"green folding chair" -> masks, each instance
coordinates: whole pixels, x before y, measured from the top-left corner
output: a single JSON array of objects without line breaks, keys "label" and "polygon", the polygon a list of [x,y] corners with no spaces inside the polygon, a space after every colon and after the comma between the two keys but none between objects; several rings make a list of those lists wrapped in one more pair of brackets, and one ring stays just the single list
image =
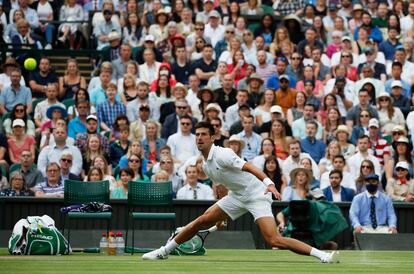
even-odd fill
[{"label": "green folding chair", "polygon": [[[87,182],[71,180],[67,179],[69,180],[65,180],[64,197],[64,201],[65,205],[85,204],[91,202],[96,202],[108,204],[110,200],[109,181]],[[107,220],[107,233],[109,233],[110,228],[110,224],[112,216],[112,212],[99,212],[95,213],[77,212],[70,212],[67,214],[68,224],[68,236],[67,238],[70,246],[71,220],[75,219],[82,220]],[[64,216],[63,225],[63,232],[65,228],[65,218]]]},{"label": "green folding chair", "polygon": [[67,99],[66,99],[61,102],[65,105],[66,110],[68,110],[70,106],[74,106],[75,104],[75,100],[71,98]]},{"label": "green folding chair", "polygon": [[[172,198],[173,191],[171,182],[161,183],[152,183],[137,181],[130,181],[128,184],[128,195],[126,223],[126,237],[125,241],[126,245],[125,252],[136,253],[134,242],[135,236],[135,221],[140,220],[163,220],[170,221],[171,225],[170,227],[171,233],[175,228],[175,221],[176,215],[173,211]],[[137,212],[133,211],[135,206],[150,206],[152,210],[158,207],[169,207],[168,212],[160,212],[161,209],[159,208],[157,212]],[[130,217],[132,220],[132,248],[127,248],[128,238],[128,225]],[[144,249],[140,252],[147,252]]]}]

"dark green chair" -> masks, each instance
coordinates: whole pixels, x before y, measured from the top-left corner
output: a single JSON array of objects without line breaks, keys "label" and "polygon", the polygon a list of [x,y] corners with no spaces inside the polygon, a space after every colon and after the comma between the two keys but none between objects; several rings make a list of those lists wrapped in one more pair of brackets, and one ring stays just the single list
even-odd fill
[{"label": "dark green chair", "polygon": [[[70,205],[83,204],[91,202],[96,202],[108,204],[110,200],[109,181],[89,182],[78,181],[70,180],[65,180],[64,197],[64,202],[66,206]],[[67,214],[68,224],[68,236],[67,238],[70,245],[71,220],[77,219],[84,220],[107,220],[107,233],[109,233],[110,228],[110,224],[112,216],[112,212],[100,212],[96,213],[76,212],[70,212]],[[63,225],[63,232],[65,228],[65,218],[64,216]]]},{"label": "dark green chair", "polygon": [[[175,227],[175,221],[176,215],[173,211],[172,201],[173,191],[171,182],[159,183],[152,183],[137,181],[130,181],[128,184],[128,200],[127,204],[126,229],[126,240],[125,238],[126,247],[125,252],[130,252],[127,248],[128,238],[128,227],[129,219],[132,218],[132,243],[131,254],[135,252],[134,240],[135,232],[135,221],[142,220],[161,220],[170,221],[171,226],[170,227],[171,233]],[[135,212],[133,208],[137,206],[149,206],[153,209],[159,207],[168,207],[168,212],[160,212],[161,208],[158,209],[157,212]]]},{"label": "dark green chair", "polygon": [[[10,166],[10,170],[9,171],[10,175],[14,172],[20,169],[21,168],[21,164],[19,163],[15,163],[17,164],[14,164]],[[37,168],[37,165],[36,164],[32,164],[31,168]]]},{"label": "dark green chair", "polygon": [[68,110],[70,106],[74,106],[75,102],[75,100],[71,98],[67,99],[66,99],[61,102],[65,105],[66,109],[67,110]]}]

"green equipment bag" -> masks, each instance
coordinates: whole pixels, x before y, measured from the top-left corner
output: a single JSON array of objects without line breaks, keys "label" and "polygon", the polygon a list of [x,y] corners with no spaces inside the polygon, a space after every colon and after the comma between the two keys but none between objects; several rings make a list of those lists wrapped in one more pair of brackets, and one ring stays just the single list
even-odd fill
[{"label": "green equipment bag", "polygon": [[15,224],[12,234],[9,240],[8,249],[10,254],[15,255],[51,255],[66,254],[71,252],[68,242],[56,227],[53,219],[46,215],[40,216],[30,216],[25,219],[22,219]]}]

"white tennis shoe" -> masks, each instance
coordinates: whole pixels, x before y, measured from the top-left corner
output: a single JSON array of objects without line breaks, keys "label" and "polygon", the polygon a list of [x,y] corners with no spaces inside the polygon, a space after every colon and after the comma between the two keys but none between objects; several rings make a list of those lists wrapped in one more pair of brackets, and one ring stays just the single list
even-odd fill
[{"label": "white tennis shoe", "polygon": [[163,246],[158,249],[152,251],[144,254],[142,257],[143,260],[159,260],[168,259],[168,254],[164,246]]},{"label": "white tennis shoe", "polygon": [[334,251],[330,253],[325,257],[325,258],[320,261],[323,263],[339,263],[340,261],[339,257],[339,253],[338,251]]}]

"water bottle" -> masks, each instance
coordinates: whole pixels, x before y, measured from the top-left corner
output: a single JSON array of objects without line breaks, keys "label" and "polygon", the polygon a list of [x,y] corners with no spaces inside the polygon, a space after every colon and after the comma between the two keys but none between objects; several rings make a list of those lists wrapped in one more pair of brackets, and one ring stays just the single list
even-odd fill
[{"label": "water bottle", "polygon": [[101,238],[99,246],[100,248],[100,252],[102,255],[106,255],[108,252],[108,243],[107,236],[105,232],[102,233],[102,238]]},{"label": "water bottle", "polygon": [[115,255],[116,253],[116,244],[115,240],[116,242],[115,236],[113,232],[111,232],[109,233],[108,242],[108,255]]},{"label": "water bottle", "polygon": [[116,255],[118,256],[122,256],[124,255],[125,243],[124,241],[122,232],[118,232],[116,236]]}]

